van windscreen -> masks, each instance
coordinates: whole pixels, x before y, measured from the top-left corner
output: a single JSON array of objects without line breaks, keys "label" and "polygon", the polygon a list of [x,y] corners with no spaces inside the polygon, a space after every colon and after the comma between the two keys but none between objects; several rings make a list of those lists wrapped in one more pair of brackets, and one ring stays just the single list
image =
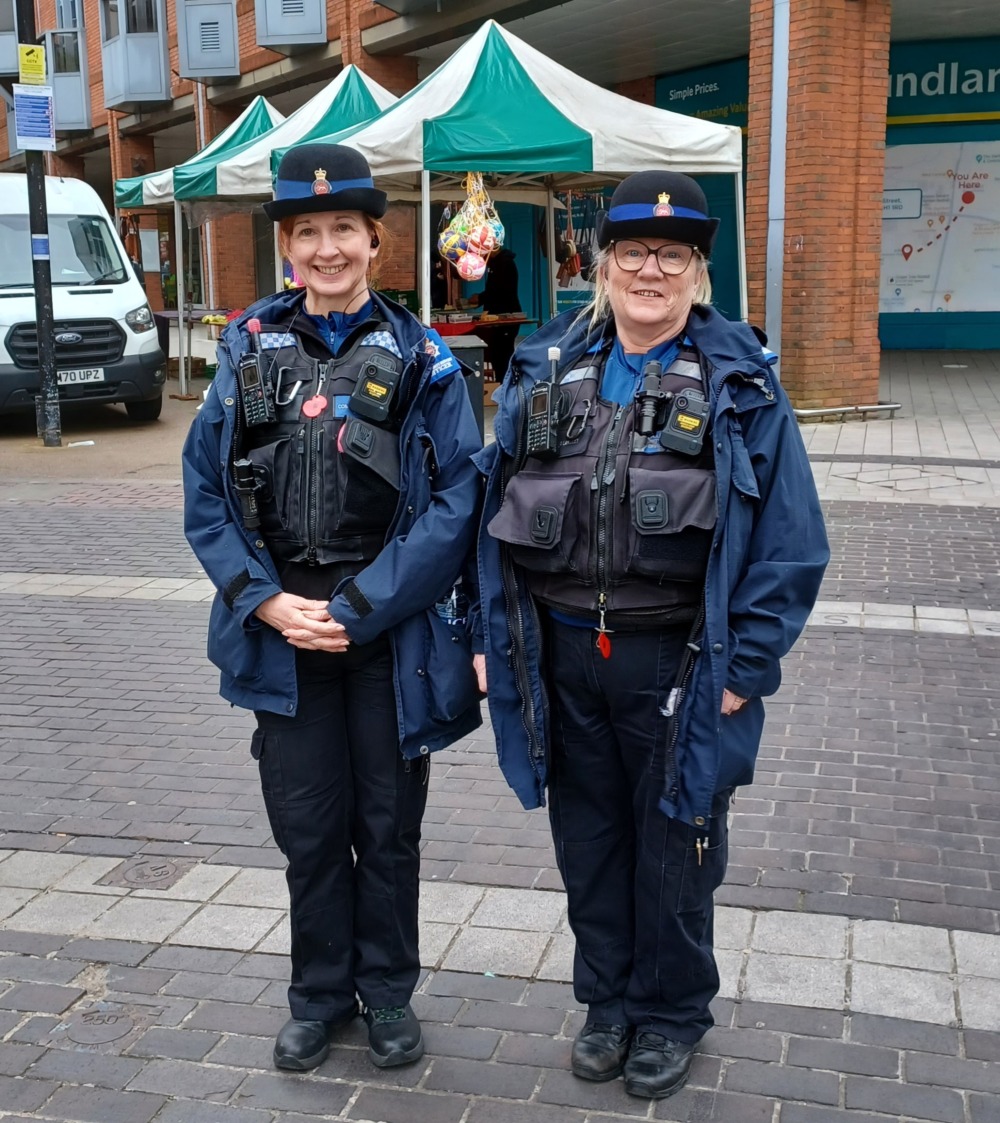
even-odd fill
[{"label": "van windscreen", "polygon": [[[48,214],[52,285],[57,286],[78,286],[124,283],[130,275],[106,220],[100,216],[73,216]],[[22,214],[0,215],[0,288],[32,287],[33,283],[29,217]]]}]

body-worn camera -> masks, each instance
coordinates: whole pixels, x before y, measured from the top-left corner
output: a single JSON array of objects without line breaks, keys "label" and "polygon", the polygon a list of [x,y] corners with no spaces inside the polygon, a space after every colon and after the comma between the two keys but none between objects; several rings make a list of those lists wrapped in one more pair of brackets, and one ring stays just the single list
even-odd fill
[{"label": "body-worn camera", "polygon": [[540,382],[533,387],[529,399],[526,453],[530,456],[545,460],[555,458],[558,450],[558,431],[560,391],[552,382]]},{"label": "body-worn camera", "polygon": [[708,422],[710,406],[701,390],[689,389],[675,395],[671,403],[670,413],[665,426],[659,434],[659,441],[664,449],[689,455],[697,455],[701,451]]},{"label": "body-worn camera", "polygon": [[247,426],[252,428],[275,420],[274,397],[263,369],[262,357],[260,353],[248,353],[241,356],[236,371],[242,406]]},{"label": "body-worn camera", "polygon": [[401,379],[401,373],[393,360],[376,355],[367,360],[362,367],[349,401],[349,410],[355,415],[379,424],[384,422],[389,418],[392,407]]}]

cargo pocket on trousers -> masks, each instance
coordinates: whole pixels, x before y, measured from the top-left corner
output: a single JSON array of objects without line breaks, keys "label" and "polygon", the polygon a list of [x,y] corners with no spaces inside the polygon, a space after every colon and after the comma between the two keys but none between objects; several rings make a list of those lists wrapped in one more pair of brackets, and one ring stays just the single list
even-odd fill
[{"label": "cargo pocket on trousers", "polygon": [[718,814],[713,816],[707,827],[685,827],[687,837],[682,874],[678,891],[677,912],[706,912],[710,906],[713,894],[721,885],[724,879],[728,862],[728,811],[724,809]]},{"label": "cargo pocket on trousers", "polygon": [[281,853],[287,857],[281,820],[281,807],[278,797],[281,790],[280,779],[280,765],[272,746],[268,746],[268,735],[265,730],[258,728],[252,735],[250,747],[251,755],[258,763],[263,797],[270,827],[276,844]]},{"label": "cargo pocket on trousers", "polygon": [[580,518],[575,506],[578,499],[580,474],[521,471],[508,481],[501,508],[488,525],[488,531],[492,537],[509,544],[514,561],[533,572],[554,573],[577,572],[578,566],[574,554],[580,532]]}]

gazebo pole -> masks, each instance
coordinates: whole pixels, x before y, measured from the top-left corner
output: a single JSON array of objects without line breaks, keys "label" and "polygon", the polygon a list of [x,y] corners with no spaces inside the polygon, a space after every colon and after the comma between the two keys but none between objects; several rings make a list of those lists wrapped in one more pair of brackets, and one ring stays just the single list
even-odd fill
[{"label": "gazebo pole", "polygon": [[280,246],[279,231],[279,227],[277,223],[274,224],[274,272],[275,292],[280,294],[284,289],[284,277],[282,257]]},{"label": "gazebo pole", "polygon": [[743,194],[743,178],[742,169],[735,175],[736,207],[738,250],[738,269],[740,292],[741,319],[746,323],[749,318],[748,287],[746,263],[745,222]]},{"label": "gazebo pole", "polygon": [[555,220],[555,201],[554,192],[550,185],[547,192],[547,203],[546,236],[550,302],[549,317],[555,317],[557,310],[557,264],[555,258],[556,251]]},{"label": "gazebo pole", "polygon": [[431,318],[431,254],[430,229],[431,219],[430,174],[425,168],[421,173],[420,237],[418,241],[420,258],[418,275],[419,279],[421,318],[423,323],[429,325]]},{"label": "gazebo pole", "polygon": [[185,277],[185,259],[183,243],[183,223],[181,203],[175,196],[174,205],[176,287],[178,318],[178,370],[179,394],[184,397],[187,393],[187,370],[184,337],[184,313],[186,292]]}]

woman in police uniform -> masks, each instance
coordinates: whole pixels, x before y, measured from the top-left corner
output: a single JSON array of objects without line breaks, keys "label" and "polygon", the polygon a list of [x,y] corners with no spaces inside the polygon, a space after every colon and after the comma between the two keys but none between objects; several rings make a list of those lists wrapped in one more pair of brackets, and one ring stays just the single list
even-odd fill
[{"label": "woman in police uniform", "polygon": [[273,1060],[280,1069],[309,1070],[326,1057],[332,1035],[363,1006],[372,1061],[381,1068],[413,1062],[423,1054],[421,1027],[408,1004],[418,976],[417,915],[420,823],[427,795],[428,756],[479,726],[478,696],[466,637],[458,568],[470,540],[479,484],[469,457],[481,444],[460,369],[440,338],[399,305],[368,288],[369,269],[384,250],[386,195],[375,188],[365,159],[347,147],[317,144],[290,149],[279,165],[274,201],[264,208],[279,225],[279,245],[306,287],[261,300],[226,329],[220,342],[218,372],[184,448],[185,526],[190,544],[218,590],[210,621],[208,654],[220,668],[223,697],[256,713],[252,743],[272,832],[286,859],[291,905],[291,1018],[277,1036]]},{"label": "woman in police uniform", "polygon": [[778,688],[780,660],[803,628],[829,555],[818,499],[793,413],[752,329],[728,322],[711,307],[706,265],[718,227],[695,180],[677,173],[649,170],[623,180],[599,224],[594,301],[584,313],[560,315],[518,349],[499,395],[494,444],[477,458],[488,481],[479,550],[483,649],[476,661],[488,696],[503,770],[526,807],[540,806],[548,792],[551,825],[576,943],[573,987],[589,1016],[572,1049],[572,1070],[583,1079],[602,1082],[624,1074],[626,1091],[648,1099],[669,1096],[686,1081],[694,1047],[713,1022],[708,1007],[720,984],[712,947],[713,894],[726,869],[727,805],[736,786],[750,782],[764,718],[761,698]]}]

